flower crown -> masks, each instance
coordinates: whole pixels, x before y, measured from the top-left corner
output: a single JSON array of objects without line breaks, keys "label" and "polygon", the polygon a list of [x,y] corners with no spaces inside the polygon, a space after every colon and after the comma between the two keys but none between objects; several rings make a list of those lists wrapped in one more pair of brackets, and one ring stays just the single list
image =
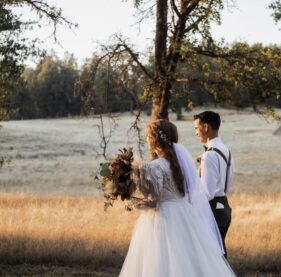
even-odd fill
[{"label": "flower crown", "polygon": [[162,141],[170,146],[172,146],[172,142],[170,140],[167,136],[161,129],[157,128],[157,130],[159,134],[159,136]]}]

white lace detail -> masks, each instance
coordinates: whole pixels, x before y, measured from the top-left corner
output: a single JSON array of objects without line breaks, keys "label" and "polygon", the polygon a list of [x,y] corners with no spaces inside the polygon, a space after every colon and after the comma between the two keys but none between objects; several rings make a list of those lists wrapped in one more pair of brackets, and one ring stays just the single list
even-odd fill
[{"label": "white lace detail", "polygon": [[159,158],[146,165],[140,169],[140,188],[141,192],[145,195],[145,197],[154,201],[160,202],[172,200],[182,198],[182,197],[178,190],[173,178],[172,173],[169,162],[164,158]]}]

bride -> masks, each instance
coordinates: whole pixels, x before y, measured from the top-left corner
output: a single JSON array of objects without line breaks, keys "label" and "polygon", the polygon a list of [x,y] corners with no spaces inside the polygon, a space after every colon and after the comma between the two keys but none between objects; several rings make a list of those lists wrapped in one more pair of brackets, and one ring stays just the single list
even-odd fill
[{"label": "bride", "polygon": [[156,158],[146,165],[139,169],[139,187],[145,198],[135,200],[135,206],[143,210],[136,224],[126,258],[119,276],[124,277],[222,277],[235,276],[228,263],[225,259],[220,235],[207,199],[204,193],[192,158],[182,145],[178,144],[178,135],[176,126],[167,120],[156,120],[148,125],[146,131],[147,139],[151,155]]}]

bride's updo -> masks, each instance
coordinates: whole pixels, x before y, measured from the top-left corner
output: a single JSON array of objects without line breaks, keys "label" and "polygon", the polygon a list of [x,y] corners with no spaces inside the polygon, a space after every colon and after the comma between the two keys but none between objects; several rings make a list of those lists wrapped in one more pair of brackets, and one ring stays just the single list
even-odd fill
[{"label": "bride's updo", "polygon": [[180,193],[184,196],[183,175],[177,159],[176,154],[173,148],[173,143],[178,143],[178,133],[177,128],[174,124],[167,120],[159,119],[152,122],[147,126],[146,131],[146,135],[149,139],[150,143],[150,155],[152,160],[158,156],[162,156],[169,161],[174,180]]}]

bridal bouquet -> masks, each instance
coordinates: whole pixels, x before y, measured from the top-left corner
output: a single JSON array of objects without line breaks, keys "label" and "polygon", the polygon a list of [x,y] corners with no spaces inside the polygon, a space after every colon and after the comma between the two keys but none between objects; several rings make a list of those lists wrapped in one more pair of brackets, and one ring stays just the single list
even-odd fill
[{"label": "bridal bouquet", "polygon": [[[132,177],[133,169],[132,164],[134,160],[132,148],[124,148],[119,150],[119,154],[110,162],[101,164],[100,173],[102,177],[102,188],[104,192],[105,202],[105,206],[104,207],[106,211],[109,206],[112,206],[115,200],[120,196],[122,201],[126,200],[130,200],[133,194],[136,190],[136,185]],[[130,210],[130,206],[126,208]]]}]

